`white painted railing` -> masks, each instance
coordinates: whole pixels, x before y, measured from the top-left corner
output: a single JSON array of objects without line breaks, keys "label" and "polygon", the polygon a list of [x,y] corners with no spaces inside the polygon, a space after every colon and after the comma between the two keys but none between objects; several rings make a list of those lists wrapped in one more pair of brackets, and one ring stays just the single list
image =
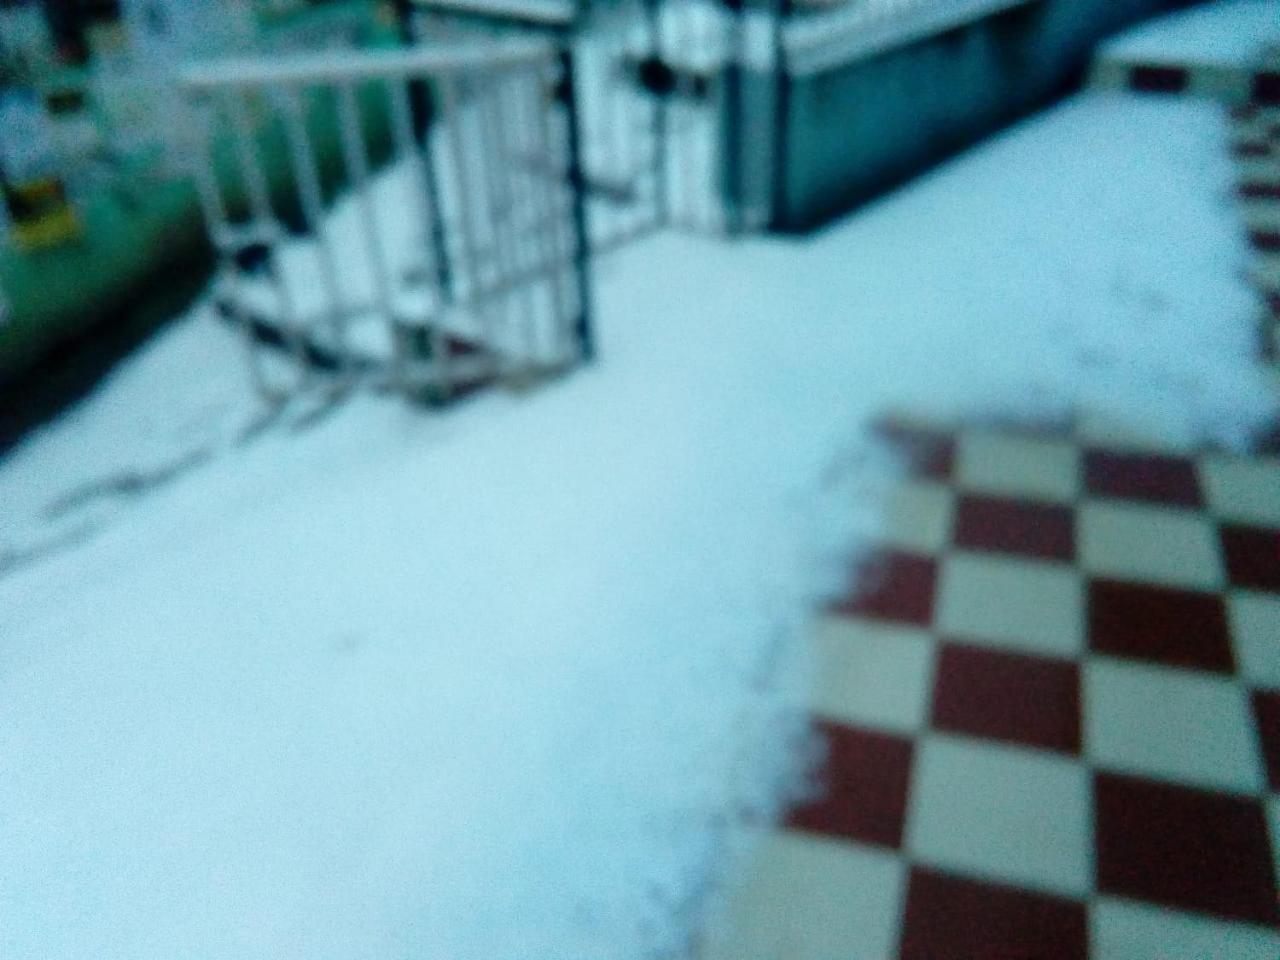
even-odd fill
[{"label": "white painted railing", "polygon": [[[578,266],[568,132],[555,96],[559,65],[557,49],[534,39],[495,44],[316,54],[274,60],[250,59],[201,64],[185,71],[182,82],[206,132],[194,170],[212,241],[220,257],[217,301],[249,334],[254,382],[265,397],[284,399],[315,380],[320,369],[330,385],[347,386],[357,377],[417,395],[447,395],[479,381],[564,366],[582,356],[587,293]],[[347,192],[326,208],[313,129],[326,110],[336,123]],[[303,230],[287,231],[282,224],[280,183],[272,184],[262,139],[275,129],[287,151],[287,190],[301,210]],[[220,144],[230,150],[248,209],[233,213],[214,158]],[[392,162],[376,173],[368,127],[376,116],[384,116],[392,146]],[[434,94],[435,116],[427,127],[421,107],[428,89]]]}]

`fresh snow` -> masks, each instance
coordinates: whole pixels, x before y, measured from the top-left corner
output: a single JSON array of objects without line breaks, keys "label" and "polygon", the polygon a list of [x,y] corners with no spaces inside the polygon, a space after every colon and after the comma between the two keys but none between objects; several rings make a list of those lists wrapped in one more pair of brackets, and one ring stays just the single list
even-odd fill
[{"label": "fresh snow", "polygon": [[1211,105],[1096,94],[1075,99],[809,240],[722,241],[668,234],[629,247],[597,269],[602,359],[565,380],[522,395],[491,393],[439,417],[369,396],[300,433],[274,427],[240,444],[247,392],[235,343],[202,311],[180,322],[87,402],[0,463],[0,496],[12,549],[41,534],[39,502],[136,462],[169,462],[202,443],[217,455],[143,497],[99,504],[88,538],[0,578],[0,956],[78,958],[637,958],[681,954],[742,845],[798,782],[805,620],[825,592],[839,588],[878,524],[877,496],[895,470],[867,440],[867,423],[891,407],[923,415],[1051,416],[1086,407],[1176,441],[1241,442],[1274,405],[1253,353],[1256,305],[1242,279],[1248,253],[1231,207],[1225,121]]},{"label": "fresh snow", "polygon": [[1122,33],[1103,45],[1100,55],[1105,59],[1134,62],[1180,64],[1193,66],[1206,65],[1245,68],[1256,65],[1269,49],[1280,46],[1280,0],[1220,0],[1214,3],[1205,4],[1149,21]]}]

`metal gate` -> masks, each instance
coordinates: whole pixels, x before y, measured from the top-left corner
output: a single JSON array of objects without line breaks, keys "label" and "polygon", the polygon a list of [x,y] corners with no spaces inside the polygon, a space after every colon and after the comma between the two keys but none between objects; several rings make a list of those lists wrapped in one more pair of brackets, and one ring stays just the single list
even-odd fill
[{"label": "metal gate", "polygon": [[742,74],[750,16],[742,0],[618,0],[577,3],[567,0],[400,0],[407,39],[417,42],[456,42],[483,37],[544,36],[572,52],[573,90],[581,125],[589,236],[594,252],[612,249],[654,229],[667,226],[721,234],[764,223],[743,201],[745,141],[741,118],[756,113],[743,104]]},{"label": "metal gate", "polygon": [[317,382],[339,392],[358,380],[426,399],[442,399],[496,378],[524,378],[562,369],[589,356],[592,351],[585,215],[573,104],[559,97],[572,64],[550,43],[525,39],[491,43],[216,63],[189,69],[182,80],[199,122],[196,179],[219,265],[215,289],[218,308],[245,328],[255,384],[265,397],[280,401]]}]

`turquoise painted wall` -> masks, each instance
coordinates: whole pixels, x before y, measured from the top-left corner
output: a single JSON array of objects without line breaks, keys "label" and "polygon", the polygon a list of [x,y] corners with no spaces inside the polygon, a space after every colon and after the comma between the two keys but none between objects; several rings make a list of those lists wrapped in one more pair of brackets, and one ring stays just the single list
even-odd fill
[{"label": "turquoise painted wall", "polygon": [[774,210],[774,229],[790,232],[812,229],[870,199],[1070,90],[1082,75],[1096,44],[1105,36],[1144,17],[1187,3],[1179,0],[1039,0],[862,60],[790,79],[780,203]]}]

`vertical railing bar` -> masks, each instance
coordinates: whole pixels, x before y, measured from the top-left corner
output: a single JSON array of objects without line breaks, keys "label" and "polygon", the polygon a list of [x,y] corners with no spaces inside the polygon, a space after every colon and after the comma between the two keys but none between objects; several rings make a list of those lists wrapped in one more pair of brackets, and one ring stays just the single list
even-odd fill
[{"label": "vertical railing bar", "polygon": [[[409,161],[415,192],[419,199],[418,206],[424,224],[433,224],[438,213],[433,207],[431,196],[426,186],[428,157],[418,146],[414,139],[411,103],[407,83],[411,81],[390,77],[386,82],[391,108],[392,132],[397,154]],[[437,269],[441,253],[437,246],[439,238],[429,228],[424,235],[424,249],[430,268]],[[437,277],[436,294],[438,299],[443,300]]]},{"label": "vertical railing bar", "polygon": [[785,41],[787,21],[792,13],[792,0],[775,0],[774,49],[774,79],[773,132],[771,150],[772,160],[770,172],[770,228],[776,230],[783,228],[787,217],[788,189],[787,177],[788,121],[790,90],[789,65]]},{"label": "vertical railing bar", "polygon": [[[524,215],[514,219],[517,234],[517,247],[523,258],[522,270],[532,276],[541,263],[541,251],[544,232],[537,222],[540,216],[540,204],[536,178],[526,164],[523,169],[513,162],[513,188],[516,194],[516,210]],[[506,76],[499,107],[508,151],[512,157],[535,157],[536,149],[530,144],[520,90],[522,83],[528,85],[528,68],[510,71]],[[536,358],[538,316],[538,295],[531,281],[526,286],[526,302],[527,312],[524,333],[525,352],[532,363]]]},{"label": "vertical railing bar", "polygon": [[717,129],[713,142],[723,153],[712,161],[723,179],[719,186],[720,199],[726,231],[731,234],[741,233],[743,227],[742,218],[745,181],[743,167],[744,135],[743,47],[745,26],[744,0],[723,0],[727,12],[723,73],[723,122]]},{"label": "vertical railing bar", "polygon": [[[613,65],[621,59],[621,50],[616,48],[610,32],[606,31],[599,45],[598,58],[600,62],[602,94],[600,107],[603,114],[603,125],[609,129],[610,151],[614,159],[611,170],[603,171],[601,177],[603,188],[611,193],[630,180],[629,161],[625,136],[625,114],[620,115],[622,88],[614,75]],[[618,231],[625,227],[626,214],[616,202],[609,202],[609,193],[604,193],[600,205],[611,213],[610,219]]]},{"label": "vertical railing bar", "polygon": [[[322,192],[313,146],[308,132],[300,90],[293,86],[282,86],[277,93],[295,178],[297,182],[301,209],[308,228],[314,237],[321,274],[321,282],[329,307],[330,326],[335,354],[347,369],[351,363],[347,326],[349,309],[340,287],[337,258],[327,229]],[[338,371],[345,379],[348,370]]]},{"label": "vertical railing bar", "polygon": [[534,151],[522,140],[522,117],[517,98],[512,100],[512,86],[519,81],[519,70],[511,69],[498,76],[497,108],[510,177],[510,189],[513,215],[511,222],[515,242],[514,246],[518,268],[525,272],[536,259],[530,255],[531,215],[532,193],[530,187],[530,166]]},{"label": "vertical railing bar", "polygon": [[[552,194],[554,167],[549,151],[542,142],[540,117],[546,94],[544,87],[546,80],[540,67],[534,67],[524,81],[515,84],[513,107],[517,129],[520,133],[523,149],[527,150],[531,172],[526,181],[530,212],[530,230],[528,236],[532,266],[542,267],[548,274],[548,301],[554,317],[564,314],[556,239],[553,233],[556,218]],[[538,330],[530,330],[527,346],[532,354],[536,348]]]},{"label": "vertical railing bar", "polygon": [[231,87],[223,87],[224,104],[233,124],[235,147],[243,174],[252,216],[269,229],[275,229],[275,218],[270,199],[270,191],[265,173],[257,157],[253,133],[243,93]]},{"label": "vertical railing bar", "polygon": [[[213,164],[212,147],[212,130],[215,111],[211,107],[195,120],[200,140],[197,146],[197,157],[191,167],[198,198],[211,235],[218,264],[218,284],[227,288],[230,295],[224,304],[233,314],[232,319],[242,335],[252,383],[259,396],[271,402],[278,402],[282,397],[281,392],[271,389],[261,363],[260,348],[254,337],[250,321],[238,300],[239,276],[232,259],[227,253],[234,241],[230,221]],[[224,305],[223,301],[218,302],[219,309]]]},{"label": "vertical railing bar", "polygon": [[[435,265],[437,286],[445,303],[452,298],[452,280],[445,235],[442,198],[434,164],[431,140],[431,106],[426,79],[420,77],[410,81],[407,93],[410,107],[412,135],[420,148],[423,158],[423,179],[424,201],[433,216],[429,219],[432,246],[439,255]],[[415,9],[415,0],[391,0],[397,20],[400,42],[406,46],[412,46],[419,40],[415,26],[418,16],[426,16],[434,26],[442,19],[432,14],[424,14]]]},{"label": "vertical railing bar", "polygon": [[351,82],[342,82],[336,85],[340,136],[346,169],[353,182],[359,213],[373,272],[375,302],[391,333],[392,355],[391,376],[393,387],[405,387],[404,343],[396,333],[397,322],[388,257],[380,231],[370,181],[369,163],[354,86]]},{"label": "vertical railing bar", "polygon": [[431,152],[415,138],[412,100],[409,88],[410,83],[425,83],[422,79],[392,78],[387,81],[391,111],[392,131],[397,154],[405,158],[409,165],[424,224],[424,252],[435,280],[433,305],[436,316],[428,318],[427,334],[430,352],[429,378],[443,387],[446,377],[443,371],[448,361],[448,342],[439,314],[448,299],[448,292],[445,288],[446,272],[441,268],[447,255],[443,249],[442,211],[439,207],[434,174],[430,168]]},{"label": "vertical railing bar", "polygon": [[690,22],[691,6],[687,5],[677,13],[685,14],[678,19],[679,49],[681,53],[682,67],[686,74],[684,85],[687,94],[683,107],[685,122],[682,141],[683,161],[680,165],[682,174],[682,218],[691,219],[696,225],[699,192],[697,188],[697,182],[699,162],[698,135],[700,131],[700,110],[695,95],[694,79],[696,75],[697,59],[695,25]]},{"label": "vertical railing bar", "polygon": [[[667,225],[670,216],[668,192],[668,111],[667,97],[660,95],[651,95],[652,174],[654,179],[654,198],[655,216],[660,224]],[[650,37],[651,54],[656,61],[664,63],[660,11],[661,0],[643,0]]]},{"label": "vertical railing bar", "polygon": [[[474,90],[478,139],[477,145],[485,159],[481,166],[482,189],[488,214],[489,246],[494,267],[495,288],[507,287],[515,271],[511,262],[507,228],[503,213],[507,205],[500,181],[505,169],[506,159],[501,155],[498,143],[500,132],[495,128],[492,97],[495,86],[493,72],[475,76]],[[500,322],[496,335],[504,338],[510,326],[510,319],[514,306],[509,296],[500,296],[494,299],[494,311]],[[498,350],[500,363],[502,352]]]},{"label": "vertical railing bar", "polygon": [[281,330],[298,364],[298,390],[312,379],[300,317],[287,279],[280,270],[276,248],[281,235],[271,203],[269,184],[256,152],[253,130],[244,98],[248,92],[226,87],[223,91],[223,99],[233,127],[233,142],[244,178],[252,218],[265,231],[262,239],[267,251],[266,269],[276,293],[280,311]]},{"label": "vertical railing bar", "polygon": [[[606,61],[607,74],[606,81],[612,91],[613,122],[618,132],[621,154],[624,160],[619,176],[619,184],[629,193],[636,189],[637,167],[634,148],[634,132],[631,127],[630,104],[628,100],[629,87],[620,80],[622,65],[626,62],[629,51],[629,33],[627,27],[631,18],[632,8],[622,9],[620,16],[625,15],[626,19],[620,23],[610,49],[610,55]],[[635,220],[637,210],[634,202],[628,202],[619,214],[624,233],[630,230]]]},{"label": "vertical railing bar", "polygon": [[194,122],[199,137],[196,160],[192,165],[192,174],[201,208],[218,250],[222,251],[221,240],[225,240],[230,232],[230,221],[218,181],[212,154],[212,133],[215,112],[211,106],[203,111],[193,107],[193,111],[197,113]]},{"label": "vertical railing bar", "polygon": [[595,357],[594,334],[591,315],[590,258],[590,243],[587,229],[586,186],[581,153],[581,128],[576,99],[573,94],[575,87],[575,55],[571,46],[561,46],[558,56],[561,73],[561,89],[564,94],[566,141],[568,165],[566,179],[570,190],[571,216],[574,246],[572,250],[572,260],[579,302],[574,331],[580,360],[589,361]]},{"label": "vertical railing bar", "polygon": [[461,245],[466,266],[470,276],[468,298],[481,326],[484,340],[492,342],[493,337],[492,320],[488,306],[480,295],[483,287],[481,269],[476,244],[477,238],[475,226],[472,191],[472,182],[463,137],[463,121],[458,86],[461,78],[457,73],[442,75],[440,85],[450,148],[455,169],[459,223],[462,232]]},{"label": "vertical railing bar", "polygon": [[[492,165],[498,175],[498,203],[506,208],[507,216],[502,219],[502,231],[505,236],[510,274],[520,273],[520,254],[518,229],[516,215],[519,205],[515,187],[514,151],[510,140],[509,121],[505,93],[509,72],[500,72],[491,81],[491,98],[487,98],[494,135],[496,162]],[[520,305],[519,313],[523,318],[523,326],[526,331],[533,325],[535,308],[531,286],[527,282],[520,285],[519,297]],[[529,355],[524,358],[527,365],[534,358]]]},{"label": "vertical railing bar", "polygon": [[547,175],[539,180],[544,187],[540,192],[540,211],[547,225],[536,233],[542,238],[551,285],[549,293],[553,315],[550,327],[561,339],[555,343],[556,361],[563,348],[563,328],[569,319],[565,284],[564,242],[561,218],[563,212],[560,198],[562,167],[554,150],[550,114],[554,100],[548,101],[549,76],[545,66],[541,65],[533,71],[534,82],[527,85],[532,110],[527,118],[535,149],[541,154]]}]

